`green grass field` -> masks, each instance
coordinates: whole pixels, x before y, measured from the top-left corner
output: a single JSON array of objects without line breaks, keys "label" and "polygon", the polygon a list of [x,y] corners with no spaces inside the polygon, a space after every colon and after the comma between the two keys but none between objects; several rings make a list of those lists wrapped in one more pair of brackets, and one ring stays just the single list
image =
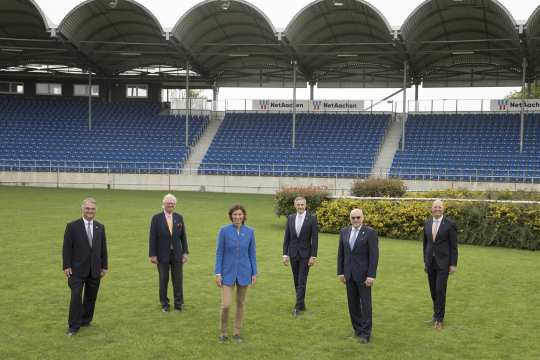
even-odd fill
[{"label": "green grass field", "polygon": [[[191,254],[184,271],[186,311],[164,314],[159,311],[156,270],[148,261],[148,226],[151,215],[159,211],[163,192],[39,189],[0,187],[0,241],[3,260],[0,264],[0,359],[361,359],[540,359],[540,253],[505,249],[461,246],[458,273],[449,279],[445,329],[439,333],[430,328],[431,304],[422,263],[420,242],[380,239],[380,259],[378,275],[373,292],[374,312],[372,343],[363,345],[354,340],[347,310],[345,289],[335,277],[337,242],[337,235],[320,234],[319,262],[309,275],[306,313],[295,319],[290,314],[294,298],[290,268],[282,266],[281,253],[284,219],[274,216],[272,196],[202,193],[177,193],[179,212],[184,213]],[[90,194],[98,199],[97,219],[105,224],[108,237],[110,272],[101,284],[93,326],[70,338],[65,335],[69,291],[61,269],[61,248],[65,223],[78,217],[80,201]],[[246,317],[243,329],[244,343],[217,344],[219,292],[213,282],[215,239],[218,228],[228,222],[226,211],[235,201],[244,204],[248,212],[248,224],[255,228],[260,280],[249,290]]]}]

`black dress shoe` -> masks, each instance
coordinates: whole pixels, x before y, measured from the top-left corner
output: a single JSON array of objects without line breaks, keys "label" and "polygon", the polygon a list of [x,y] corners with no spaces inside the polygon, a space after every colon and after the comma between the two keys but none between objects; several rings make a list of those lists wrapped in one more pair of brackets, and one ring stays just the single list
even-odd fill
[{"label": "black dress shoe", "polygon": [[233,340],[238,343],[239,343],[243,341],[242,337],[238,334],[237,335],[233,335]]},{"label": "black dress shoe", "polygon": [[369,339],[368,337],[360,336],[359,337],[359,342],[363,344],[365,344],[369,343]]},{"label": "black dress shoe", "polygon": [[218,338],[218,340],[220,343],[224,343],[228,340],[228,336],[224,335],[220,335]]},{"label": "black dress shoe", "polygon": [[175,305],[174,308],[174,310],[178,311],[182,311],[183,310],[183,306],[181,305]]}]

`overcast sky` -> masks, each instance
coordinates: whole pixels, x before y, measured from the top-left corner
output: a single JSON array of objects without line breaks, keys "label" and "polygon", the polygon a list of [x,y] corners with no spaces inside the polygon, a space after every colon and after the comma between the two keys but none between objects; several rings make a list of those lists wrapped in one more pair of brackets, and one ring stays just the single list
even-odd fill
[{"label": "overcast sky", "polygon": [[[277,30],[284,29],[295,15],[313,1],[289,0],[250,0],[249,2],[256,6],[266,14]],[[179,18],[195,5],[201,2],[196,0],[138,0],[138,2],[152,12],[160,22],[164,29],[169,29],[173,27]],[[512,88],[484,89],[422,89],[419,97],[425,99],[462,98],[501,98],[510,92]],[[418,0],[370,0],[369,2],[385,16],[391,26],[399,28],[411,12],[424,1]],[[377,99],[394,92],[388,89],[354,90],[337,90],[317,89],[316,98]],[[74,0],[35,0],[48,18],[54,24],[59,24],[67,13],[84,1]],[[289,98],[291,90],[283,90],[252,89],[248,91],[244,89],[221,89],[220,98]],[[525,22],[540,3],[540,0],[499,0],[507,8],[517,22]],[[310,98],[308,89],[298,91],[298,98]]]}]

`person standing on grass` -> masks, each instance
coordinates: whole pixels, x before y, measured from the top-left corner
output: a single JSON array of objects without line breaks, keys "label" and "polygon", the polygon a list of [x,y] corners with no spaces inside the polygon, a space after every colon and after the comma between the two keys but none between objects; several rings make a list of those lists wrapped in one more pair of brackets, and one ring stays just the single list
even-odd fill
[{"label": "person standing on grass", "polygon": [[63,259],[63,271],[67,279],[68,285],[71,290],[67,336],[76,335],[80,328],[90,326],[92,321],[101,278],[105,276],[108,270],[107,242],[104,225],[95,220],[96,212],[96,200],[92,198],[85,198],[81,204],[82,218],[76,220],[67,224],[64,236],[62,255]]},{"label": "person standing on grass", "polygon": [[171,194],[166,194],[162,201],[162,211],[152,217],[149,235],[149,258],[151,263],[157,266],[159,277],[159,299],[161,306],[162,312],[170,312],[170,307],[168,295],[169,272],[172,278],[174,302],[174,309],[178,311],[182,311],[184,305],[183,282],[183,266],[188,260],[188,245],[185,226],[182,216],[174,211],[176,207],[177,201],[176,197]]},{"label": "person standing on grass", "polygon": [[245,225],[247,218],[246,209],[241,205],[237,204],[232,206],[228,212],[228,216],[232,223],[221,228],[218,234],[215,264],[215,283],[221,290],[220,321],[220,329],[219,342],[223,343],[228,340],[228,315],[232,303],[233,291],[236,286],[236,315],[233,333],[233,338],[237,343],[242,341],[240,334],[245,308],[246,297],[248,286],[256,284],[257,276],[256,247],[253,229]]},{"label": "person standing on grass", "polygon": [[293,316],[297,316],[306,309],[305,304],[305,298],[309,268],[315,264],[317,255],[318,243],[318,226],[316,217],[306,211],[306,199],[303,197],[298,197],[294,199],[294,205],[296,213],[288,216],[284,235],[282,260],[285,266],[290,262],[292,271],[296,297],[296,302],[292,312]]},{"label": "person standing on grass", "polygon": [[433,313],[432,320],[434,329],[438,330],[442,330],[445,313],[445,309],[447,282],[449,274],[453,274],[457,268],[458,253],[457,240],[457,226],[453,220],[443,215],[444,211],[444,203],[440,200],[435,200],[432,205],[431,212],[433,216],[426,220],[424,227],[423,238],[423,249],[424,269],[428,276],[429,287],[433,304]]},{"label": "person standing on grass", "polygon": [[371,290],[375,280],[378,262],[379,251],[378,246],[378,236],[376,231],[370,227],[363,224],[364,215],[362,209],[353,209],[350,213],[351,226],[341,229],[339,239],[337,265],[337,271],[338,279],[346,285],[348,306],[350,316],[355,335],[361,343],[366,344],[370,341],[372,329],[372,301]]}]

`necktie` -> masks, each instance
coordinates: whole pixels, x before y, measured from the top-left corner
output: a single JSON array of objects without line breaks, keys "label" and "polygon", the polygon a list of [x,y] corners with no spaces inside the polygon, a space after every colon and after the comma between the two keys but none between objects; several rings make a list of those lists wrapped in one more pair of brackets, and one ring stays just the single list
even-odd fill
[{"label": "necktie", "polygon": [[172,236],[172,216],[166,216],[166,219],[169,231]]},{"label": "necktie", "polygon": [[302,217],[298,215],[296,217],[296,225],[295,225],[297,237],[299,237],[300,231],[301,231],[302,223]]},{"label": "necktie", "polygon": [[433,220],[432,229],[432,237],[433,241],[435,241],[439,226],[440,222],[440,220]]},{"label": "necktie", "polygon": [[89,244],[92,249],[92,247],[93,239],[91,229],[91,222],[88,222],[87,225],[86,231]]},{"label": "necktie", "polygon": [[353,228],[351,232],[351,236],[349,240],[350,247],[351,251],[353,250],[357,236],[358,236],[358,230]]}]

